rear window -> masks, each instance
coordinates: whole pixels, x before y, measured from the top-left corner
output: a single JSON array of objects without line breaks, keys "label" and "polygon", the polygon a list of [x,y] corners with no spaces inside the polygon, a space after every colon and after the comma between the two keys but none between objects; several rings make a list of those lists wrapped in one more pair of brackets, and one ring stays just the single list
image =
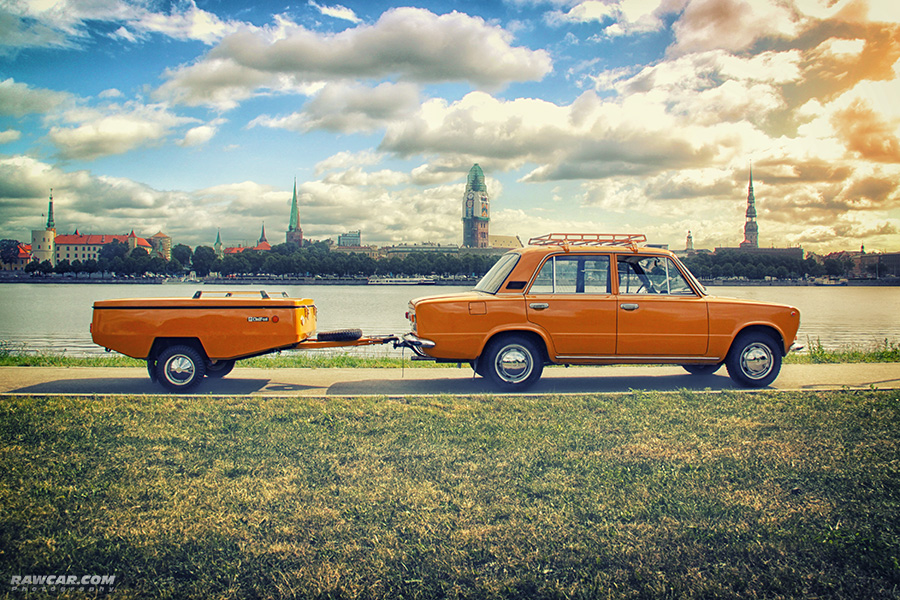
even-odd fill
[{"label": "rear window", "polygon": [[494,294],[498,291],[518,261],[519,257],[519,253],[507,253],[501,257],[479,282],[473,290]]}]

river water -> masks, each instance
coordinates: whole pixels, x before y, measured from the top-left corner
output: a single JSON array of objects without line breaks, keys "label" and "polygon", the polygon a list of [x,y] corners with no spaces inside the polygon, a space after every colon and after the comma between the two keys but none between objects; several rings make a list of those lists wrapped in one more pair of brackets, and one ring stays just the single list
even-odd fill
[{"label": "river water", "polygon": [[[191,284],[142,285],[138,284],[41,284],[18,283],[0,285],[0,344],[17,351],[92,355],[101,354],[105,351],[92,343],[89,329],[94,300],[139,297],[191,297],[196,290],[211,291],[222,287]],[[803,344],[819,341],[826,349],[852,346],[868,349],[887,340],[892,343],[900,342],[900,287],[710,287],[712,295],[754,299],[790,304],[800,309],[802,322],[797,341]],[[289,296],[313,298],[318,308],[318,331],[347,328],[361,328],[366,335],[405,333],[409,329],[405,314],[409,300],[418,296],[462,291],[470,287],[428,286],[282,286],[268,283],[265,288],[269,293],[285,291]],[[399,355],[399,351],[386,346],[371,346],[354,350],[370,355]],[[242,291],[256,288],[243,286]]]}]

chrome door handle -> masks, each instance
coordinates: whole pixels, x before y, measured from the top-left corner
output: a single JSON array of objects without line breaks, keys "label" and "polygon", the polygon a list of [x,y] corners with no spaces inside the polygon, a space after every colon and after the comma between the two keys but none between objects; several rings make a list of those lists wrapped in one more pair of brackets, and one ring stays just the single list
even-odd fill
[{"label": "chrome door handle", "polygon": [[543,310],[549,308],[549,304],[547,303],[532,303],[529,305],[531,309],[538,310]]},{"label": "chrome door handle", "polygon": [[624,310],[629,311],[633,311],[638,309],[639,308],[639,304],[635,303],[624,303],[619,306]]}]

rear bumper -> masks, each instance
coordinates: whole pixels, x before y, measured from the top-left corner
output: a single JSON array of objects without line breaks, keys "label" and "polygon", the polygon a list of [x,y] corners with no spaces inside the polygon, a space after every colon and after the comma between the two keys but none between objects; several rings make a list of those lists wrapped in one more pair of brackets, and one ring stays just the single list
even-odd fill
[{"label": "rear bumper", "polygon": [[394,342],[394,347],[398,348],[402,347],[409,348],[415,353],[420,356],[427,356],[422,349],[429,348],[433,348],[436,343],[428,339],[420,338],[412,333],[408,333],[403,335],[401,340]]}]

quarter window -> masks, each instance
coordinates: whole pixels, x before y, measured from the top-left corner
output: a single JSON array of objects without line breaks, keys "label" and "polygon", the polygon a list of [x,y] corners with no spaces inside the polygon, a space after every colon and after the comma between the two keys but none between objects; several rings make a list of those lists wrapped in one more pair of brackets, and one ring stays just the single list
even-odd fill
[{"label": "quarter window", "polygon": [[545,293],[568,294],[578,293],[593,294],[606,294],[611,293],[609,282],[609,256],[554,256],[547,260],[539,272],[530,290],[530,294]]}]

